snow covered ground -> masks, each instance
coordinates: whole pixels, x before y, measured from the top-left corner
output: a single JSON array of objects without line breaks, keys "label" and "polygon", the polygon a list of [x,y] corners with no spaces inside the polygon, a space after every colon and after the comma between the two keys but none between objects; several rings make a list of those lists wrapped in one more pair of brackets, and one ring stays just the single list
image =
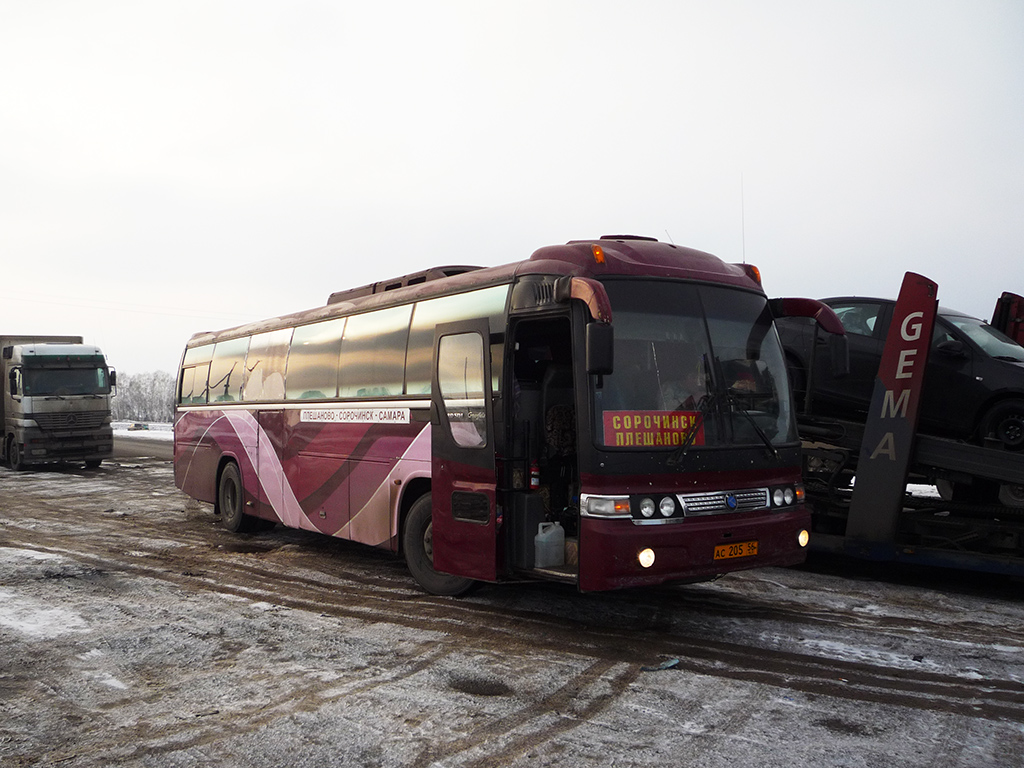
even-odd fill
[{"label": "snow covered ground", "polygon": [[115,435],[135,438],[173,441],[173,425],[168,423],[130,422],[126,421],[117,421],[112,424]]},{"label": "snow covered ground", "polygon": [[1024,606],[1017,585],[1007,580],[930,570],[887,582],[836,568],[758,570],[733,574],[711,584],[589,595],[548,583],[487,586],[460,601],[424,595],[394,555],[301,531],[281,529],[241,537],[224,531],[208,508],[175,490],[169,461],[139,459],[91,470],[15,472],[0,468],[0,764],[169,768],[185,765],[350,765],[377,768],[695,765],[716,768],[731,766],[966,766],[982,768],[1024,764]]}]

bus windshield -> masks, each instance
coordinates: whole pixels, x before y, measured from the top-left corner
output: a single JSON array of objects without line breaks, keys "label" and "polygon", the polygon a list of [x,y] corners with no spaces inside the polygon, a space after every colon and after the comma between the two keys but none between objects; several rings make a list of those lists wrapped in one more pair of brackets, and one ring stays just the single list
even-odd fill
[{"label": "bus windshield", "polygon": [[607,280],[605,286],[612,305],[614,332],[614,374],[592,378],[596,443],[607,448],[642,449],[760,445],[770,448],[797,440],[784,357],[764,295],[724,287],[655,280]]}]

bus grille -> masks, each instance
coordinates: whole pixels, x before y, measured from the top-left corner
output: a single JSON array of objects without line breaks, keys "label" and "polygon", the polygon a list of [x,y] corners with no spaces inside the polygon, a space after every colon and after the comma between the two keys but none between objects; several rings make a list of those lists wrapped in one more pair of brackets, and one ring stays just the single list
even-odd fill
[{"label": "bus grille", "polygon": [[688,517],[742,512],[767,508],[769,504],[769,493],[767,488],[758,488],[733,491],[719,491],[695,494],[681,494],[676,496],[684,508],[684,515]]},{"label": "bus grille", "polygon": [[66,430],[78,430],[95,429],[103,425],[107,416],[107,411],[90,411],[86,412],[50,413],[38,413],[31,415],[41,429],[49,431]]}]

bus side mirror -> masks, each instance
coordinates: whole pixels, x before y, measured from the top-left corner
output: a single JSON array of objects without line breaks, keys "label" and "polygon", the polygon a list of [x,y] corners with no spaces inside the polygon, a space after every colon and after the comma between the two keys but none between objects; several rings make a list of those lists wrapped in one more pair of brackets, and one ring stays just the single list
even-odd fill
[{"label": "bus side mirror", "polygon": [[612,324],[597,322],[591,322],[586,325],[586,369],[588,374],[603,375],[611,374],[613,370],[613,344],[614,338]]}]

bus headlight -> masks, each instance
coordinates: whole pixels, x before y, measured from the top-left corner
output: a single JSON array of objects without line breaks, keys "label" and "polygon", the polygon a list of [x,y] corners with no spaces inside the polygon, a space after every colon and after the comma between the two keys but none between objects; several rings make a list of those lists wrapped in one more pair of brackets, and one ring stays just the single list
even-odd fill
[{"label": "bus headlight", "polygon": [[642,568],[649,568],[655,563],[655,554],[653,550],[649,548],[644,548],[638,555],[638,561]]},{"label": "bus headlight", "polygon": [[799,484],[789,486],[782,486],[771,489],[771,505],[776,508],[789,507],[804,501],[805,493],[803,486]]},{"label": "bus headlight", "polygon": [[809,540],[809,532],[805,529],[798,532],[798,542],[801,548],[807,547]]},{"label": "bus headlight", "polygon": [[581,494],[581,512],[584,516],[606,518],[631,517],[629,497],[625,496],[608,496],[588,494]]}]

